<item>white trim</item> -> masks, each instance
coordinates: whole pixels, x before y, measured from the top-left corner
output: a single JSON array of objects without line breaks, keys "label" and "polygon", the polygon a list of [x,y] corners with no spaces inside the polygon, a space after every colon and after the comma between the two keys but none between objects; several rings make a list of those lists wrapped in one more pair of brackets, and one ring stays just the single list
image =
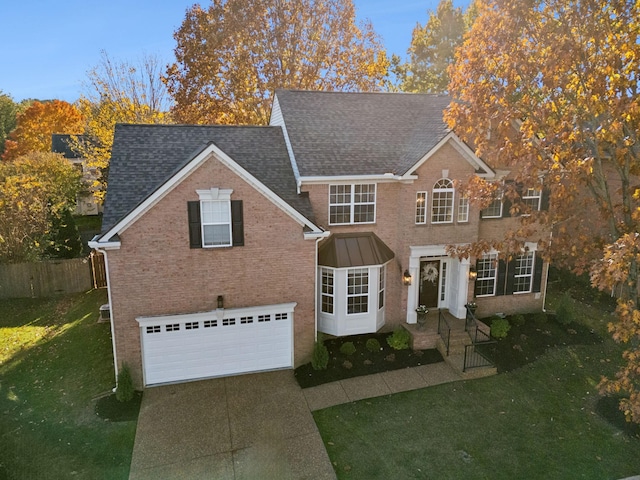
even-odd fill
[{"label": "white trim", "polygon": [[232,170],[274,204],[280,208],[299,224],[307,227],[316,232],[323,232],[320,228],[312,223],[242,167],[214,144],[210,144],[198,154],[167,181],[158,188],[127,215],[101,237],[107,239],[123,232],[162,199],[207,160],[213,157]]},{"label": "white trim", "polygon": [[[416,191],[416,201],[414,215],[414,221],[416,225],[422,225],[427,224],[428,204],[428,191]],[[422,221],[418,221],[418,203],[420,194],[423,194],[424,198],[424,202],[422,206],[422,214],[423,218]]]},{"label": "white trim", "polygon": [[441,148],[448,143],[461,154],[461,155],[475,170],[482,169],[487,173],[478,173],[477,176],[485,178],[494,178],[496,174],[485,162],[475,155],[475,153],[453,132],[449,132],[446,136],[441,139],[436,145],[411,167],[407,171],[401,178],[411,178],[410,172],[413,172],[426,162],[430,158]]},{"label": "white trim", "polygon": [[231,189],[222,189],[215,187],[205,190],[196,190],[197,195],[198,194],[200,201],[230,201],[233,190]]},{"label": "white trim", "polygon": [[[295,156],[288,133],[285,120],[276,94],[274,96],[270,118],[270,125],[280,127],[282,130],[285,143],[296,182],[297,188],[297,192],[299,195],[301,191],[300,189],[301,185],[299,168]],[[277,121],[274,124],[274,118],[281,120],[281,122]]]},{"label": "white trim", "polygon": [[[329,185],[328,210],[328,217],[329,225],[333,226],[338,225],[349,225],[372,224],[376,224],[377,202],[377,183],[355,183],[347,184],[348,183],[333,184],[333,183]],[[332,187],[344,187],[349,186],[350,190],[348,203],[331,203]],[[355,212],[356,206],[362,206],[365,205],[373,205],[373,218],[371,221],[359,222],[355,222]],[[356,202],[355,199],[357,186],[363,187],[366,186],[368,187],[373,186],[373,195],[374,199],[373,202]],[[344,207],[349,205],[349,222],[332,222],[332,207]],[[337,193],[334,195],[345,195],[343,194]],[[368,190],[367,195],[372,194]]]},{"label": "white trim", "polygon": [[121,242],[117,241],[109,241],[101,242],[92,240],[88,242],[88,246],[93,249],[98,250],[98,249],[105,250],[118,250],[121,246]]},{"label": "white trim", "polygon": [[[455,187],[453,181],[448,178],[441,178],[437,180],[432,188],[430,218],[430,224],[450,224],[454,223],[455,195]],[[450,195],[450,220],[434,220],[434,217],[439,217],[444,215],[441,212],[443,206],[441,202],[441,195],[447,195],[443,198],[447,199]],[[447,184],[451,186],[443,187],[438,187],[439,184],[444,181],[449,183]],[[438,204],[436,204],[436,192],[438,195]],[[446,211],[447,205],[444,205],[446,216]],[[437,215],[434,209],[438,209]]]},{"label": "white trim", "polygon": [[384,174],[362,175],[348,175],[326,176],[303,176],[299,178],[302,185],[332,184],[375,183],[387,183],[398,182],[407,183],[407,180],[413,181],[419,177],[410,175],[400,176],[389,173]]}]

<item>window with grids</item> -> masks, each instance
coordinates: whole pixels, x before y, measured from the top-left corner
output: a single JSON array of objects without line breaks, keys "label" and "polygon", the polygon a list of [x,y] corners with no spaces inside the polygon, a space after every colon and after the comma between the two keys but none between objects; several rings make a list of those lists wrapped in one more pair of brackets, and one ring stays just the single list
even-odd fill
[{"label": "window with grids", "polygon": [[517,256],[515,259],[514,288],[514,293],[527,293],[531,292],[533,274],[534,260],[535,256],[534,252],[528,252]]},{"label": "window with grids", "polygon": [[453,182],[448,179],[440,179],[434,186],[432,196],[432,204],[431,223],[453,223],[453,207],[454,191]]},{"label": "window with grids", "polygon": [[476,296],[484,296],[495,295],[497,275],[497,269],[498,257],[497,253],[492,253],[488,254],[485,254],[477,261]]},{"label": "window with grids", "polygon": [[421,191],[416,193],[416,203],[415,224],[426,224],[426,216],[427,196],[427,192]]},{"label": "window with grids", "polygon": [[380,266],[379,277],[379,287],[378,294],[379,292],[378,298],[379,302],[378,303],[378,308],[381,309],[384,307],[384,299],[386,280],[386,266]]},{"label": "window with grids", "polygon": [[201,218],[203,247],[212,247],[231,246],[231,212],[230,201],[225,200],[205,201],[201,201]]},{"label": "window with grids", "polygon": [[334,273],[332,269],[322,268],[321,271],[321,286],[322,290],[321,297],[321,311],[324,313],[334,314]]},{"label": "window with grids", "polygon": [[503,204],[502,199],[502,194],[500,197],[493,200],[491,204],[481,212],[482,218],[502,218],[502,208]]},{"label": "window with grids", "polygon": [[532,188],[528,188],[522,195],[522,200],[525,205],[532,211],[540,211],[541,198],[542,194],[541,190]]},{"label": "window with grids", "polygon": [[343,224],[366,223],[375,223],[375,217],[376,184],[351,184],[349,185],[330,185],[329,200],[329,223],[332,225]]},{"label": "window with grids", "polygon": [[457,218],[457,222],[462,223],[468,222],[469,218],[469,199],[466,195],[462,195],[459,199],[458,208]]},{"label": "window with grids", "polygon": [[347,273],[347,313],[350,314],[368,313],[369,285],[369,274],[367,268],[361,268],[359,269],[349,269]]}]

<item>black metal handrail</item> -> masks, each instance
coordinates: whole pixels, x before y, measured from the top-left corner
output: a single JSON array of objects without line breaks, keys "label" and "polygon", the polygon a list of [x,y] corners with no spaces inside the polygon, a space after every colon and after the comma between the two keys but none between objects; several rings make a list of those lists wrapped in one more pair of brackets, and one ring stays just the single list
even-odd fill
[{"label": "black metal handrail", "polygon": [[485,332],[480,326],[480,321],[476,318],[474,313],[467,307],[466,313],[465,330],[469,335],[473,344],[490,342],[492,341],[489,333]]},{"label": "black metal handrail", "polygon": [[477,347],[485,348],[485,346],[498,343],[494,340],[480,343],[475,343],[465,346],[464,362],[463,367],[463,372],[474,368],[491,367],[495,367],[495,364],[488,354],[479,351]]},{"label": "black metal handrail", "polygon": [[438,325],[438,333],[443,341],[446,351],[446,356],[449,356],[450,344],[451,327],[443,314],[441,310],[439,310]]}]

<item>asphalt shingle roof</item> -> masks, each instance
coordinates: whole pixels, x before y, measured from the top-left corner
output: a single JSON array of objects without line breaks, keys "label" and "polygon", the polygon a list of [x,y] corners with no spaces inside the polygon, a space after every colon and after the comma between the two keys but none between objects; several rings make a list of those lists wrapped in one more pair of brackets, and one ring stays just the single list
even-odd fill
[{"label": "asphalt shingle roof", "polygon": [[388,93],[357,93],[279,90],[276,93],[299,170],[301,176],[358,175],[393,173],[404,174],[447,135],[449,130],[443,119],[443,110],[451,103],[448,95]]},{"label": "asphalt shingle roof", "polygon": [[281,127],[266,127],[191,125],[140,125],[118,124],[116,128],[109,170],[107,194],[105,201],[102,230],[104,234],[175,174],[181,168],[212,142],[229,156],[300,213],[313,222],[313,215],[308,197],[297,194],[296,182],[289,159]]}]

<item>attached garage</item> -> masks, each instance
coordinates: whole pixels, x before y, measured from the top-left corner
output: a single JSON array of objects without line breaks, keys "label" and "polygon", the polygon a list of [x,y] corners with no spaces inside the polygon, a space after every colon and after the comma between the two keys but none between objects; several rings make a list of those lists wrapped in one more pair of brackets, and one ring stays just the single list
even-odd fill
[{"label": "attached garage", "polygon": [[285,368],[293,367],[293,323],[295,303],[288,303],[236,309],[220,309],[208,312],[181,315],[142,317],[136,319],[140,326],[144,382],[145,386]]}]

